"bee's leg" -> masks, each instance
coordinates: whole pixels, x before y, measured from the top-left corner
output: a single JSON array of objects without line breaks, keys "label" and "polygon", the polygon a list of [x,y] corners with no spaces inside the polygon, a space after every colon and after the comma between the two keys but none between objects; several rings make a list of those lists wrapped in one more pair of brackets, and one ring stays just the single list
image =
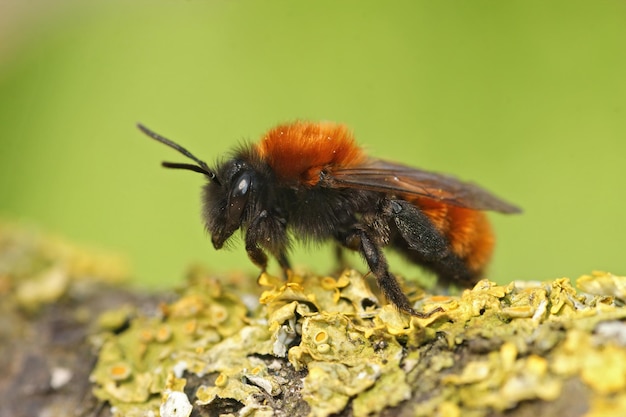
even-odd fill
[{"label": "bee's leg", "polygon": [[266,240],[270,243],[268,247],[269,250],[277,260],[282,270],[285,277],[288,277],[291,270],[291,265],[287,253],[287,249],[289,246],[287,231],[287,220],[280,212],[274,212],[273,216],[268,216],[266,223]]},{"label": "bee's leg", "polygon": [[416,206],[406,201],[400,200],[389,200],[386,211],[387,215],[393,220],[402,239],[402,243],[397,241],[393,243],[394,248],[404,252],[412,261],[425,266],[437,274],[440,282],[453,282],[464,284],[476,282],[477,273],[470,270],[465,261],[453,252],[446,237],[437,229],[426,215]]},{"label": "bee's leg", "polygon": [[387,262],[380,246],[376,245],[366,231],[360,228],[356,228],[352,233],[345,236],[344,244],[350,248],[355,242],[359,242],[359,251],[365,259],[370,269],[375,276],[380,289],[388,301],[395,305],[399,309],[416,317],[425,318],[431,316],[432,314],[443,310],[439,308],[427,313],[422,313],[415,310],[402,290],[396,278],[389,272]]},{"label": "bee's leg", "polygon": [[334,248],[334,252],[336,265],[339,272],[341,272],[347,268],[348,264],[347,260],[346,260],[344,248],[340,245],[336,244]]},{"label": "bee's leg", "polygon": [[262,230],[260,226],[262,220],[267,218],[267,213],[265,210],[260,213],[260,215],[254,218],[247,229],[245,237],[245,246],[248,257],[254,264],[261,268],[263,272],[267,269],[268,257],[258,244],[261,239],[261,234]]},{"label": "bee's leg", "polygon": [[248,230],[245,241],[245,246],[247,254],[250,260],[256,265],[264,271],[267,269],[268,258],[264,251],[258,246],[257,241],[256,234],[252,233]]},{"label": "bee's leg", "polygon": [[288,271],[292,270],[291,269],[290,262],[284,250],[281,250],[276,257],[277,260],[286,277],[287,275],[288,277]]},{"label": "bee's leg", "polygon": [[414,205],[406,201],[400,200],[389,200],[390,215],[394,222],[400,234],[410,249],[419,253],[422,259],[429,261],[436,261],[442,259],[447,256],[450,252],[447,241],[443,235],[436,229],[428,217],[418,208]]},{"label": "bee's leg", "polygon": [[270,254],[276,258],[286,278],[290,269],[290,263],[288,258],[286,249],[288,245],[286,229],[286,222],[281,218],[274,216],[270,216],[266,210],[262,210],[251,222],[246,232],[245,241],[246,250],[249,258],[265,272],[268,262],[268,257],[263,249],[267,250]]}]

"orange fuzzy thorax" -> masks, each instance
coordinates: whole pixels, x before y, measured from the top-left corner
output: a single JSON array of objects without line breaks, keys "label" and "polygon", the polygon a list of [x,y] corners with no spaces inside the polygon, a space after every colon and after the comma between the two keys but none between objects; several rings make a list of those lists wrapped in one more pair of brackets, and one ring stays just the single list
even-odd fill
[{"label": "orange fuzzy thorax", "polygon": [[269,164],[279,181],[298,183],[313,186],[319,181],[320,172],[325,169],[340,168],[359,165],[366,159],[364,152],[356,143],[352,134],[344,125],[329,123],[296,122],[278,126],[269,131],[256,146],[261,158]]}]

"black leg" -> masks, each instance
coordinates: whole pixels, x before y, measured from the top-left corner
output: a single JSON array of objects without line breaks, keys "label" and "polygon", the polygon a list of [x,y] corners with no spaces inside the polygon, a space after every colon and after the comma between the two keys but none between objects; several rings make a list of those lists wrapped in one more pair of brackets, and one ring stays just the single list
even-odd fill
[{"label": "black leg", "polygon": [[281,251],[276,257],[280,266],[282,269],[285,276],[288,276],[288,271],[291,270],[290,263],[290,262],[285,252],[286,251]]},{"label": "black leg", "polygon": [[335,262],[336,260],[337,269],[340,273],[341,272],[346,269],[348,265],[345,256],[344,248],[340,245],[336,244],[334,248]]},{"label": "black leg", "polygon": [[267,211],[263,210],[259,215],[252,220],[246,232],[245,241],[245,245],[248,257],[265,272],[268,262],[268,257],[264,249],[276,258],[286,277],[291,268],[286,249],[288,246],[285,221],[269,215]]},{"label": "black leg", "polygon": [[262,220],[267,217],[267,211],[262,211],[251,223],[246,232],[245,241],[245,246],[249,259],[264,271],[267,269],[268,258],[264,251],[260,248],[257,242],[259,241],[259,225]]},{"label": "black leg", "polygon": [[257,245],[255,240],[250,240],[246,237],[246,250],[249,258],[253,263],[259,267],[264,271],[266,270],[268,260],[267,256],[261,248]]},{"label": "black leg", "polygon": [[411,203],[401,200],[389,200],[391,215],[400,234],[408,247],[412,250],[418,252],[421,258],[426,261],[436,261],[446,257],[449,253],[448,243],[444,237],[434,226],[430,220],[421,210]]},{"label": "black leg", "polygon": [[465,261],[452,251],[447,240],[420,209],[407,201],[399,200],[390,200],[388,204],[388,214],[394,222],[400,236],[392,242],[392,247],[406,254],[409,259],[430,269],[437,274],[440,282],[454,282],[464,284],[477,282],[477,273],[469,269]]},{"label": "black leg", "polygon": [[427,313],[417,312],[411,305],[396,279],[389,271],[386,259],[380,247],[376,245],[364,230],[355,230],[353,235],[346,236],[347,240],[351,240],[358,236],[360,243],[360,252],[365,259],[370,269],[375,276],[380,289],[388,301],[395,305],[399,309],[414,316],[422,318],[426,318],[437,312],[444,311],[439,307]]}]

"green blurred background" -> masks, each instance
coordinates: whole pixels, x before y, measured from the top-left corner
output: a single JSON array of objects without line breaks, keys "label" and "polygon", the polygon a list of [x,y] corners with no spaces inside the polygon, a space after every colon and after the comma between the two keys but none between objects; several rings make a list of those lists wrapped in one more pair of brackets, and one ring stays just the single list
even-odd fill
[{"label": "green blurred background", "polygon": [[[498,281],[576,276],[598,268],[626,274],[624,196],[626,189],[626,2],[620,1],[309,1],[230,1],[166,0],[134,1],[4,0],[0,5],[0,217],[35,225],[79,242],[127,253],[133,264],[137,281],[154,285],[174,285],[191,262],[199,262],[219,271],[235,270],[256,271],[239,243],[231,251],[214,251],[201,225],[199,193],[203,178],[196,174],[160,169],[160,160],[183,160],[175,152],[144,137],[134,126],[137,120],[182,144],[210,163],[244,139],[255,140],[276,123],[297,119],[330,120],[347,123],[371,154],[436,171],[447,172],[478,183],[525,209],[522,216],[492,215],[499,240],[489,277]],[[331,253],[330,248],[296,249],[295,262],[322,273],[329,270],[321,259]],[[393,258],[392,269],[416,276],[423,274]]]}]

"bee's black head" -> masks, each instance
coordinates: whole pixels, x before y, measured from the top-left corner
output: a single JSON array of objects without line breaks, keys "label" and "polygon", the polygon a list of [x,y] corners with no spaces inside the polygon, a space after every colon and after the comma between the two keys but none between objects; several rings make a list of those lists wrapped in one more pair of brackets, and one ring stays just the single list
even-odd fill
[{"label": "bee's black head", "polygon": [[215,248],[220,249],[223,245],[242,224],[247,222],[254,204],[250,204],[250,197],[254,192],[257,174],[245,161],[235,158],[220,165],[217,170],[210,169],[206,163],[178,144],[150,130],[139,123],[138,128],[148,136],[176,150],[192,160],[197,164],[162,162],[163,167],[190,170],[205,175],[209,181],[204,187],[203,200],[203,215],[207,230],[210,234]]}]

